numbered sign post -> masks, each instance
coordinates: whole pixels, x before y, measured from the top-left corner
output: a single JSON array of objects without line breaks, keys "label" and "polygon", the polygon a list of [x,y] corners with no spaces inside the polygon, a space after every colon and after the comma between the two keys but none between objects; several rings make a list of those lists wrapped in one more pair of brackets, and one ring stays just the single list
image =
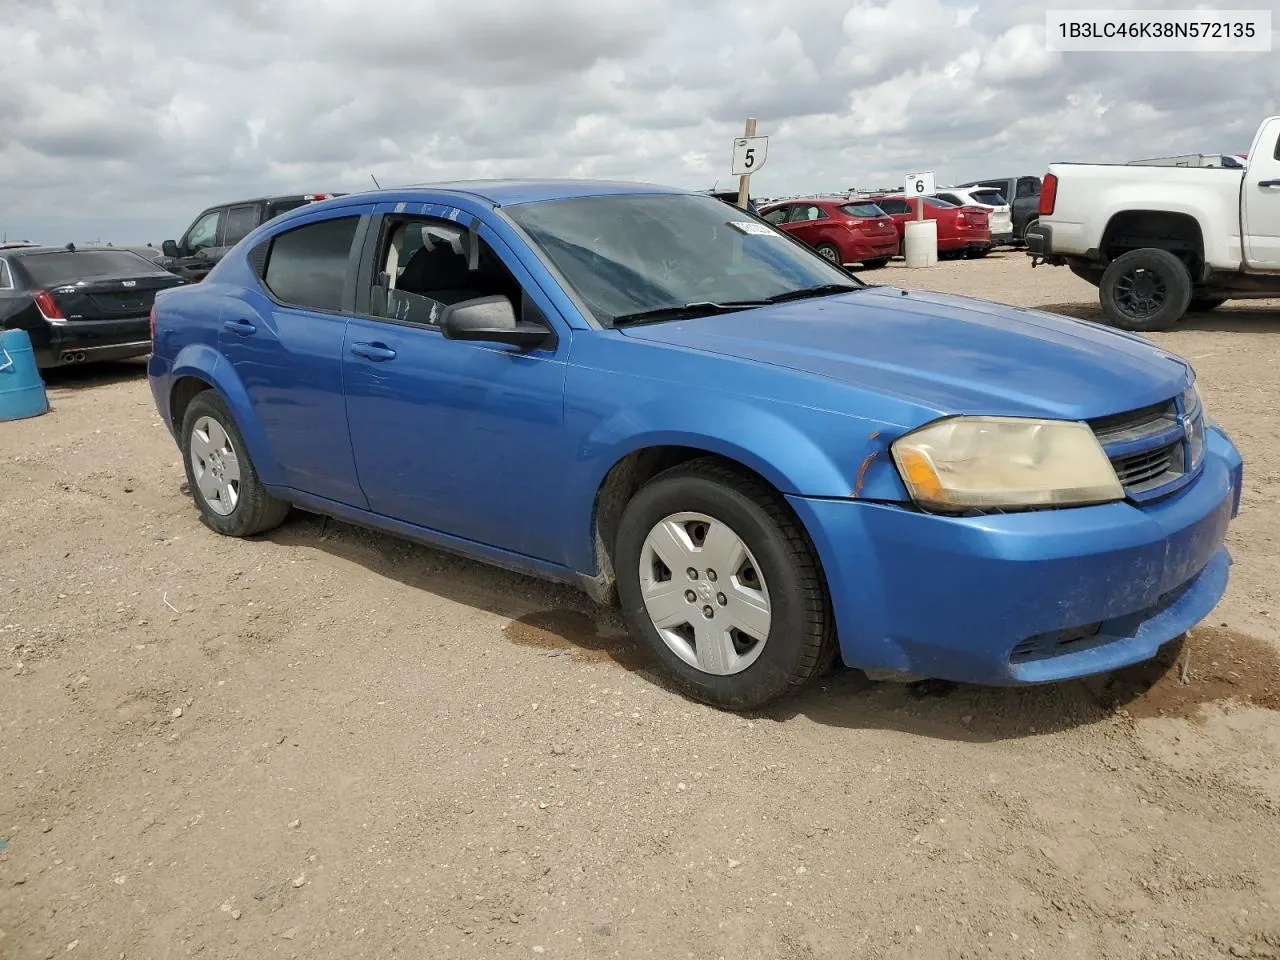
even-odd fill
[{"label": "numbered sign post", "polygon": [[764,167],[768,153],[768,137],[756,136],[757,122],[755,118],[748,118],[745,127],[745,136],[734,140],[731,173],[740,177],[740,184],[738,206],[746,210],[749,194],[749,176]]},{"label": "numbered sign post", "polygon": [[924,220],[924,198],[935,193],[934,171],[907,174],[904,180],[904,193],[909,198],[915,197],[917,212],[916,222],[906,224],[903,241],[903,253],[908,267],[926,267],[937,263],[937,245],[936,220]]},{"label": "numbered sign post", "polygon": [[916,197],[917,219],[922,221],[924,205],[923,197],[931,195],[935,192],[935,180],[933,170],[928,172],[907,174],[904,180],[904,192],[908,198]]}]

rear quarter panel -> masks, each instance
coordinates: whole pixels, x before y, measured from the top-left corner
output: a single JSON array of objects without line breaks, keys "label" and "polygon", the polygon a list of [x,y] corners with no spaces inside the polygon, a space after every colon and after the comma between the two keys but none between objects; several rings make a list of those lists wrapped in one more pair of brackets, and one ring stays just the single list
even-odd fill
[{"label": "rear quarter panel", "polygon": [[1099,248],[1109,221],[1119,213],[1145,210],[1185,214],[1195,219],[1201,228],[1207,262],[1217,270],[1239,270],[1242,263],[1239,206],[1242,171],[1228,168],[1187,168],[1091,164],[1055,163],[1048,169],[1058,180],[1054,213],[1040,220],[1052,228],[1053,253],[1079,257]]}]

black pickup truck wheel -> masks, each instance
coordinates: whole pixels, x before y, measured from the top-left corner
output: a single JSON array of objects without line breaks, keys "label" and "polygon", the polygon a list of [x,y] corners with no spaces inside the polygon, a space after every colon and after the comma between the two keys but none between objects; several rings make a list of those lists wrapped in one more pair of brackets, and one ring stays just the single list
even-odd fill
[{"label": "black pickup truck wheel", "polygon": [[1115,326],[1128,330],[1146,332],[1168,329],[1184,315],[1191,300],[1192,280],[1188,269],[1178,257],[1166,250],[1155,248],[1144,248],[1127,252],[1111,262],[1104,271],[1099,287],[1100,302],[1105,313]]}]

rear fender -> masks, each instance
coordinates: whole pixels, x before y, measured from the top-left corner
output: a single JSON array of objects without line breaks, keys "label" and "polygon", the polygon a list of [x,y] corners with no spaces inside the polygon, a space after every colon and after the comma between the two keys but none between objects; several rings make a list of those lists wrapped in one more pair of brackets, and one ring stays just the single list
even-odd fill
[{"label": "rear fender", "polygon": [[[175,358],[169,377],[169,395],[165,398],[167,411],[173,387],[184,377],[195,377],[209,383],[227,405],[243,438],[254,467],[262,482],[269,486],[284,484],[284,474],[274,456],[254,412],[246,390],[231,364],[224,359],[216,349],[205,343],[191,343],[182,348]],[[180,433],[182,424],[173,424],[175,435]]]}]

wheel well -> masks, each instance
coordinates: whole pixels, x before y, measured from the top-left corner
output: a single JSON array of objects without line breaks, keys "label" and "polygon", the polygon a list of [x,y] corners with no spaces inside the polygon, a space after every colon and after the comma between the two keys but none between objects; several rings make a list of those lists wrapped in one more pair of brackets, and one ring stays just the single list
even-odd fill
[{"label": "wheel well", "polygon": [[1186,214],[1157,211],[1127,211],[1114,215],[1105,228],[1100,247],[1104,262],[1109,262],[1129,251],[1145,248],[1160,248],[1173,253],[1186,263],[1194,279],[1205,262],[1202,232],[1195,218]]},{"label": "wheel well", "polygon": [[200,393],[213,388],[211,384],[197,377],[188,376],[179,379],[172,389],[170,396],[170,412],[175,431],[180,431],[185,412],[192,400]]},{"label": "wheel well", "polygon": [[612,467],[597,491],[593,511],[593,533],[596,571],[590,590],[597,600],[612,605],[616,600],[613,552],[621,516],[627,504],[637,491],[657,475],[680,464],[696,459],[712,459],[753,479],[781,497],[780,492],[760,474],[734,459],[696,447],[668,445],[645,448],[629,454]]}]

